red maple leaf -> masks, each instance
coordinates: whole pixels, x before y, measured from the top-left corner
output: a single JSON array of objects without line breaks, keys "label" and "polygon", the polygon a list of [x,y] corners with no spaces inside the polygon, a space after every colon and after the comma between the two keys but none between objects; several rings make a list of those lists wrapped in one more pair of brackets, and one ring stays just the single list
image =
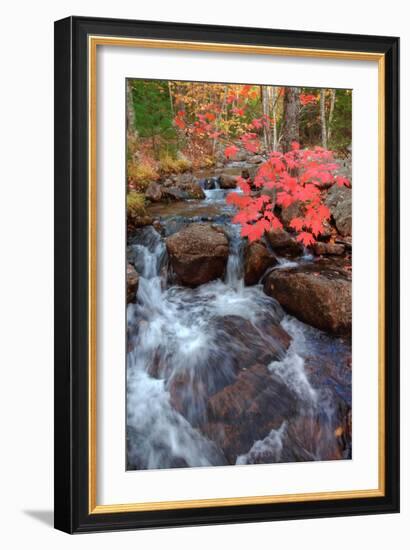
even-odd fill
[{"label": "red maple leaf", "polygon": [[344,186],[350,187],[350,182],[348,178],[340,176],[337,176],[336,179],[336,184],[341,187]]},{"label": "red maple leaf", "polygon": [[283,206],[285,208],[289,207],[296,199],[289,194],[289,193],[282,191],[277,194],[277,203],[279,206]]},{"label": "red maple leaf", "polygon": [[253,119],[251,123],[251,127],[252,125],[255,129],[259,129],[262,128],[262,124],[261,119]]},{"label": "red maple leaf", "polygon": [[248,222],[250,222],[258,220],[261,216],[260,212],[257,208],[253,207],[249,207],[247,208],[242,210],[236,214],[233,218],[233,223],[237,223],[244,224]]},{"label": "red maple leaf", "polygon": [[211,113],[212,112],[207,112],[206,114],[205,112],[205,117],[209,122],[214,121],[216,117],[215,114]]},{"label": "red maple leaf", "polygon": [[299,217],[295,217],[290,221],[289,226],[299,232],[300,231],[303,229],[305,223],[303,219]]},{"label": "red maple leaf", "polygon": [[258,240],[262,237],[264,233],[270,229],[270,223],[265,219],[261,219],[255,223],[251,225],[252,224],[246,224],[242,226],[241,235],[248,237],[250,242]]},{"label": "red maple leaf", "polygon": [[248,206],[252,201],[252,200],[249,196],[240,194],[238,193],[233,192],[228,194],[226,198],[226,202],[235,206],[239,208],[244,208]]},{"label": "red maple leaf", "polygon": [[254,153],[258,152],[260,145],[259,141],[257,138],[256,134],[249,133],[247,134],[242,135],[241,140],[245,148],[249,151]]},{"label": "red maple leaf", "polygon": [[236,182],[239,187],[245,194],[249,194],[251,191],[250,185],[249,184],[247,180],[240,176],[238,176]]},{"label": "red maple leaf", "polygon": [[311,103],[316,103],[318,98],[315,95],[311,94],[300,94],[299,99],[300,97],[300,101],[303,106],[307,105]]},{"label": "red maple leaf", "polygon": [[298,242],[301,242],[305,247],[312,245],[316,242],[312,234],[307,232],[301,232],[296,238]]},{"label": "red maple leaf", "polygon": [[234,158],[239,150],[235,145],[232,145],[225,148],[225,155],[227,159],[229,159]]},{"label": "red maple leaf", "polygon": [[175,124],[181,129],[185,129],[186,125],[184,120],[180,117],[178,116],[176,116],[174,120]]}]

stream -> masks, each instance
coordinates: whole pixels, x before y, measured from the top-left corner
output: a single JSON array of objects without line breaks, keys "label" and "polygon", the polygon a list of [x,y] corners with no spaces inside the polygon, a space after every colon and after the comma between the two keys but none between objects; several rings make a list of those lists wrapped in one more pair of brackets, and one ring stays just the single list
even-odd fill
[{"label": "stream", "polygon": [[[152,226],[137,229],[128,244],[128,261],[133,264],[140,275],[137,301],[127,306],[128,340],[127,369],[127,470],[233,465],[351,458],[351,370],[348,365],[351,352],[350,344],[343,339],[330,336],[287,315],[276,301],[264,293],[262,284],[245,287],[243,277],[243,245],[239,227],[230,222],[234,209],[225,203],[226,190],[208,189],[204,200],[152,205],[150,213],[161,220],[161,234]],[[164,239],[191,222],[211,223],[222,226],[229,238],[229,256],[224,280],[216,280],[193,289],[173,284]],[[312,256],[306,254],[291,263],[312,262]],[[287,258],[278,258],[277,270],[289,265]]]}]

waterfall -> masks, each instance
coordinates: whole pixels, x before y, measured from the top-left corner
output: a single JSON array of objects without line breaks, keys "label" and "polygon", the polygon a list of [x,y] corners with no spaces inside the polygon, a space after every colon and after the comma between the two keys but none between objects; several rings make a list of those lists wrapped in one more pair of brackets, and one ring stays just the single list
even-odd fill
[{"label": "waterfall", "polygon": [[229,255],[227,264],[225,281],[228,286],[238,289],[243,289],[244,285],[243,276],[243,241],[240,235],[240,225],[228,225],[229,247]]}]

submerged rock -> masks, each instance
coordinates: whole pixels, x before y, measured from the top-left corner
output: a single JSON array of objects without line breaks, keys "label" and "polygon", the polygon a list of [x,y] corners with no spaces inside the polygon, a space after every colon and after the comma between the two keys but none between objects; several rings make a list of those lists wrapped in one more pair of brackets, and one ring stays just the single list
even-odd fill
[{"label": "submerged rock", "polygon": [[198,362],[195,367],[182,365],[180,369],[172,371],[167,364],[166,356],[160,353],[155,357],[150,372],[152,376],[165,379],[167,390],[170,394],[170,401],[173,407],[185,417],[191,424],[196,426],[208,421],[209,399],[224,388],[232,385],[243,372],[252,368],[256,363],[266,365],[275,360],[279,360],[283,358],[290,343],[291,338],[281,326],[273,314],[261,320],[259,326],[244,318],[236,315],[218,316],[210,320],[208,325],[203,326],[203,330],[210,336],[215,345],[211,347],[211,353],[198,358]]},{"label": "submerged rock", "polygon": [[178,282],[183,285],[193,287],[206,283],[214,279],[222,278],[225,272],[228,258],[229,248],[228,240],[223,231],[210,225],[193,223],[166,239],[166,245],[172,267]]},{"label": "submerged rock", "polygon": [[250,285],[257,284],[267,269],[277,263],[276,259],[267,249],[262,243],[258,242],[248,243],[245,254],[244,263],[244,280],[246,285]]},{"label": "submerged rock", "polygon": [[352,299],[351,276],[341,268],[326,261],[321,260],[311,264],[294,268],[274,270],[267,276],[264,287],[265,293],[277,300],[284,308],[288,312],[304,322],[322,330],[338,334],[346,334],[351,332],[352,314]]},{"label": "submerged rock", "polygon": [[279,323],[279,317],[276,321],[273,314],[270,318],[267,317],[261,320],[257,325],[242,317],[235,315],[228,315],[215,318],[211,324],[212,330],[216,331],[218,341],[220,350],[221,359],[225,357],[232,361],[231,368],[234,372],[248,368],[255,363],[260,363],[267,364],[273,360],[278,360],[283,357],[290,344],[291,339],[288,333],[283,329]]},{"label": "submerged rock", "polygon": [[240,373],[236,381],[213,396],[209,401],[208,412],[209,422],[202,427],[202,431],[222,449],[229,463],[235,464],[237,456],[247,452],[255,440],[262,438],[273,429],[278,429],[286,418],[293,416],[297,411],[297,402],[295,397],[286,385],[278,378],[272,376],[266,366],[257,364]]}]

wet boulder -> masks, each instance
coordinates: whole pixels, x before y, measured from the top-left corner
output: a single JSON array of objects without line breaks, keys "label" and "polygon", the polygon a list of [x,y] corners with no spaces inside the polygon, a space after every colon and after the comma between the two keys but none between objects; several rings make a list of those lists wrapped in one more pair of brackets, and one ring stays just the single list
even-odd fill
[{"label": "wet boulder", "polygon": [[293,268],[273,270],[266,278],[264,286],[265,293],[274,298],[282,305],[285,310],[302,321],[319,329],[337,334],[347,334],[351,332],[352,314],[352,300],[351,275],[337,264],[323,260]]},{"label": "wet boulder", "polygon": [[150,201],[153,202],[160,202],[162,199],[163,193],[160,184],[156,183],[157,182],[153,182],[148,185],[148,186],[145,192],[145,198]]},{"label": "wet boulder", "polygon": [[181,187],[185,185],[189,184],[193,182],[196,182],[196,179],[191,172],[186,172],[184,173],[171,176],[178,187]]},{"label": "wet boulder", "polygon": [[259,155],[253,155],[255,156],[251,156],[247,159],[249,163],[254,164],[260,164],[266,161],[266,160],[263,156]]},{"label": "wet boulder", "polygon": [[187,194],[188,199],[192,199],[201,200],[205,198],[205,194],[202,188],[199,183],[193,181],[187,184],[186,184],[182,187],[183,191]]},{"label": "wet boulder", "polygon": [[296,217],[304,217],[304,207],[301,201],[297,200],[288,207],[282,207],[280,216],[283,223],[285,227],[289,228],[289,225],[292,219]]},{"label": "wet boulder", "polygon": [[223,189],[235,189],[237,186],[237,176],[229,174],[222,174],[220,177],[219,181],[220,183],[220,187]]},{"label": "wet boulder", "polygon": [[316,242],[313,247],[314,253],[319,256],[322,255],[341,255],[345,252],[345,247],[343,244],[331,243],[320,242]]},{"label": "wet boulder", "polygon": [[187,192],[184,190],[178,187],[170,187],[162,190],[162,198],[167,201],[183,201],[190,197],[189,196]]},{"label": "wet boulder", "polygon": [[244,280],[246,285],[252,285],[257,284],[268,268],[271,267],[277,263],[276,259],[267,249],[265,245],[260,242],[254,242],[252,243],[248,243],[246,248],[244,260]]},{"label": "wet boulder", "polygon": [[210,225],[199,223],[189,225],[166,239],[166,245],[171,265],[176,277],[177,283],[187,286],[194,287],[224,276],[228,258],[229,248],[228,240],[223,231]]},{"label": "wet boulder", "polygon": [[199,183],[204,190],[212,190],[216,188],[217,182],[219,182],[219,178],[213,177],[207,177],[209,178],[205,178],[201,179]]},{"label": "wet boulder", "polygon": [[267,239],[273,250],[280,255],[283,255],[291,257],[295,257],[303,253],[303,246],[289,233],[285,230],[281,229],[271,230],[266,233]]},{"label": "wet boulder", "polygon": [[135,214],[128,212],[127,215],[127,233],[128,235],[137,229],[151,225],[154,223],[153,217],[143,214],[144,215]]},{"label": "wet boulder", "polygon": [[139,284],[139,276],[137,272],[133,266],[129,262],[127,265],[127,272],[126,276],[127,284],[127,304],[130,303],[135,302]]},{"label": "wet boulder", "polygon": [[329,191],[325,200],[325,203],[329,208],[337,229],[342,236],[350,236],[352,233],[352,189],[345,186],[340,186],[334,185]]},{"label": "wet boulder", "polygon": [[260,167],[259,165],[255,164],[250,164],[246,166],[241,170],[241,177],[245,179],[250,181],[252,183]]}]

